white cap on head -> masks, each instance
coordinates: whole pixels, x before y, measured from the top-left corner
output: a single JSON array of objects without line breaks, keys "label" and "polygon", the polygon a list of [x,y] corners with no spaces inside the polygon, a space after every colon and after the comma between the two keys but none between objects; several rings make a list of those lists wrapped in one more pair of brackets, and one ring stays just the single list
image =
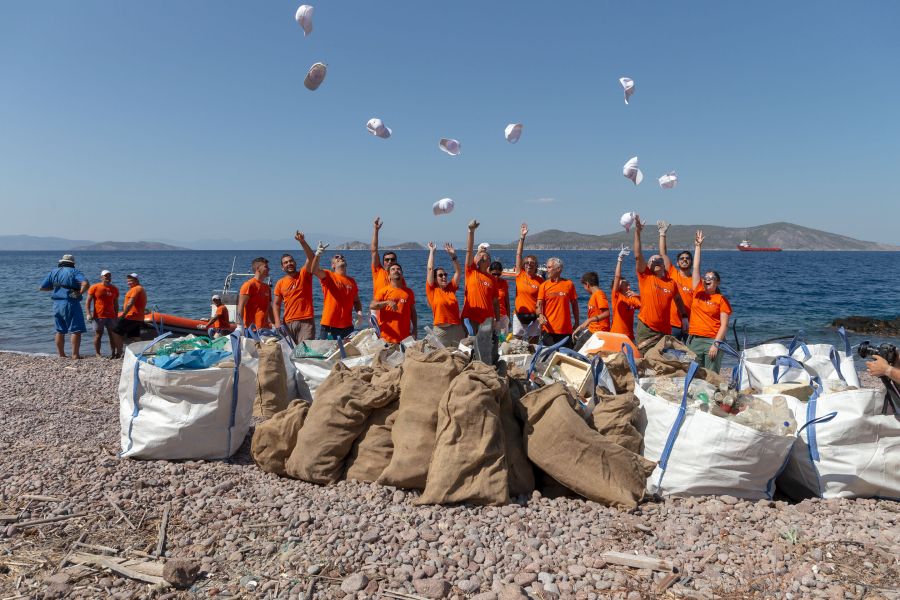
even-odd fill
[{"label": "white cap on head", "polygon": [[216,294],[211,297],[211,300],[221,300],[221,299],[220,295]]},{"label": "white cap on head", "polygon": [[392,130],[384,125],[383,121],[379,118],[373,118],[368,121],[366,126],[368,131],[375,136],[383,139],[387,139],[392,135]]},{"label": "white cap on head", "polygon": [[486,242],[484,242],[479,244],[478,248],[478,252],[488,252],[490,249],[490,244]]},{"label": "white cap on head", "polygon": [[314,8],[313,6],[304,4],[298,8],[295,14],[295,19],[304,31],[304,36],[308,36],[313,30],[313,23],[312,23]]},{"label": "white cap on head", "polygon": [[636,156],[628,160],[623,167],[623,175],[627,178],[633,181],[634,185],[639,185],[643,178],[642,172],[640,171],[639,166],[638,157]]},{"label": "white cap on head", "polygon": [[109,270],[105,270],[105,269],[101,271],[100,276],[102,277],[107,275],[111,275],[111,273]]},{"label": "white cap on head", "polygon": [[634,92],[635,86],[633,80],[627,77],[621,77],[619,80],[624,90],[625,105],[628,105],[630,98]]},{"label": "white cap on head", "polygon": [[521,135],[523,126],[520,122],[517,124],[509,124],[505,129],[504,135],[507,141],[511,143],[516,143],[519,139]]},{"label": "white cap on head", "polygon": [[460,154],[461,148],[459,141],[454,139],[442,138],[439,143],[439,146],[441,150],[452,156],[456,156]]},{"label": "white cap on head", "polygon": [[133,272],[132,272],[127,275],[128,278],[136,279],[134,280],[139,280],[139,277],[137,273]]},{"label": "white cap on head", "polygon": [[453,200],[449,198],[443,198],[433,204],[433,211],[434,215],[448,214],[454,210],[455,204]]}]

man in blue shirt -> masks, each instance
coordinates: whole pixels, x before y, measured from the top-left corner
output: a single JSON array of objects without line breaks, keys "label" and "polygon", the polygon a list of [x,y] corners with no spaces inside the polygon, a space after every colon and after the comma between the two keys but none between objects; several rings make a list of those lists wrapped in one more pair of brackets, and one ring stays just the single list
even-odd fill
[{"label": "man in blue shirt", "polygon": [[83,273],[75,267],[74,256],[67,254],[60,259],[57,267],[50,272],[39,287],[40,291],[50,292],[53,300],[55,324],[56,328],[55,342],[59,356],[66,357],[65,350],[65,334],[71,333],[72,359],[80,359],[80,350],[81,334],[86,331],[83,311],[81,305],[82,296],[89,289],[89,283]]}]

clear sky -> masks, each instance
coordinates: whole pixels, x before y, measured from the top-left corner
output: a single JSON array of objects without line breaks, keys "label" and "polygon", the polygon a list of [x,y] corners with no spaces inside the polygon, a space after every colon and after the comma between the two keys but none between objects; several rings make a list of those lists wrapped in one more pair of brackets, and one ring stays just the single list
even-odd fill
[{"label": "clear sky", "polygon": [[[775,2],[534,2],[468,1],[315,2],[314,32],[307,38],[292,17],[300,1],[66,1],[0,1],[0,233],[104,239],[286,238],[296,228],[367,240],[376,213],[386,221],[383,237],[394,240],[462,239],[469,218],[483,221],[480,237],[494,241],[514,240],[521,219],[535,231],[552,228],[589,233],[615,232],[620,214],[635,209],[651,220],[743,226],[786,220],[867,240],[900,243],[900,4],[894,0]],[[303,88],[304,73],[317,60],[328,64],[328,77],[315,93]],[[638,154],[645,179],[637,189],[621,175],[624,162]],[[368,135],[365,121],[377,115],[394,131],[389,141]],[[463,154],[453,158],[437,150],[440,137],[460,139]],[[455,199],[456,212],[434,218],[430,205],[442,197]],[[514,146],[502,138],[505,125],[524,123],[522,139]],[[619,76],[631,77],[637,85],[629,107],[623,103]],[[655,179],[673,169],[681,178],[675,190],[661,190]]]}]

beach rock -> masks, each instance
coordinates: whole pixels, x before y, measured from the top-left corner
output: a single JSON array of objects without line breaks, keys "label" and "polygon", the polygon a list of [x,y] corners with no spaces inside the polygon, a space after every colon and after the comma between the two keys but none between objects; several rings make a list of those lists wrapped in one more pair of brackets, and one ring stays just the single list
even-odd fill
[{"label": "beach rock", "polygon": [[341,590],[347,593],[354,593],[365,589],[369,582],[369,578],[363,573],[355,573],[345,578],[341,584]]},{"label": "beach rock", "polygon": [[446,581],[436,578],[425,578],[413,580],[414,586],[416,593],[430,599],[440,599],[447,596],[451,588],[450,584]]},{"label": "beach rock", "polygon": [[881,319],[869,316],[851,316],[847,317],[834,319],[831,324],[834,328],[843,326],[846,330],[859,333],[864,333],[875,334],[883,336],[896,336],[900,335],[900,316],[897,316],[892,319]]},{"label": "beach rock", "polygon": [[177,560],[167,560],[163,568],[163,578],[174,587],[181,589],[189,588],[196,581],[201,569],[201,564],[192,560],[175,559]]}]

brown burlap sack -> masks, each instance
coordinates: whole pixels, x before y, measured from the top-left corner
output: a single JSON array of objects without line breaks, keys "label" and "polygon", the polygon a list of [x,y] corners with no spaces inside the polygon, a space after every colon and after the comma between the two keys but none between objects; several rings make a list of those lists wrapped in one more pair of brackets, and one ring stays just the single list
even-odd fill
[{"label": "brown burlap sack", "polygon": [[[696,354],[687,346],[672,336],[663,336],[655,345],[643,352],[643,361],[645,367],[653,370],[657,376],[682,376],[686,375],[690,362],[696,360]],[[675,358],[665,356],[663,352],[668,349],[685,352],[687,362],[683,362]]]},{"label": "brown burlap sack", "polygon": [[298,434],[296,444],[285,465],[287,476],[314,483],[323,484],[333,483],[338,480],[343,472],[344,462],[355,440],[362,432],[366,422],[373,411],[387,405],[392,399],[391,391],[385,387],[373,384],[373,370],[369,367],[350,368],[338,362],[316,392],[316,398],[310,409],[303,427]]},{"label": "brown burlap sack", "polygon": [[259,357],[257,379],[257,392],[253,408],[253,416],[268,418],[284,410],[287,406],[289,401],[287,389],[287,374],[281,347],[276,338],[265,338],[265,341],[257,343],[257,351]]},{"label": "brown burlap sack", "polygon": [[424,354],[413,349],[409,349],[404,360],[398,413],[392,431],[392,438],[394,450],[390,463],[378,479],[378,483],[403,488],[424,489],[435,438],[438,403],[454,378],[460,373],[466,362],[465,358],[447,348]]},{"label": "brown burlap sack", "polygon": [[391,437],[391,432],[397,413],[402,367],[388,368],[376,360],[374,364],[373,385],[381,386],[388,390],[392,399],[388,405],[373,411],[365,424],[363,432],[354,442],[345,464],[345,478],[369,482],[376,481],[390,462],[393,452],[393,443]]},{"label": "brown burlap sack", "polygon": [[493,367],[479,361],[473,361],[454,379],[438,405],[438,420],[434,445],[425,488],[418,502],[422,504],[441,504],[467,502],[483,505],[503,505],[509,501],[508,477],[503,430],[500,415],[500,401],[505,392],[504,383]]},{"label": "brown burlap sack", "polygon": [[597,395],[597,404],[592,413],[592,424],[594,429],[609,441],[619,445],[635,453],[640,453],[644,438],[634,425],[636,421],[639,409],[639,402],[631,391],[616,395]]},{"label": "brown burlap sack", "polygon": [[[604,363],[613,380],[617,393],[629,392],[633,391],[635,386],[634,377],[629,365],[626,355],[622,352],[616,352],[603,362]],[[641,373],[643,366],[643,359],[636,359],[636,364],[638,368],[638,372]]]},{"label": "brown burlap sack", "polygon": [[521,403],[528,415],[524,436],[527,454],[530,460],[561,484],[584,497],[604,504],[626,508],[634,508],[644,496],[647,477],[652,473],[655,464],[637,454],[607,440],[600,434],[592,430],[572,408],[572,400],[562,384],[556,383],[531,392],[522,398]]},{"label": "brown burlap sack", "polygon": [[257,425],[252,438],[251,447],[251,454],[255,462],[263,471],[285,477],[285,462],[296,445],[297,434],[302,427],[310,406],[305,400],[293,400],[286,409],[278,413],[271,418]]},{"label": "brown burlap sack", "polygon": [[520,372],[521,378],[511,376],[517,372],[511,369],[507,373],[505,393],[501,397],[500,415],[503,428],[509,479],[508,478],[509,492],[511,497],[530,494],[535,488],[535,477],[533,468],[526,455],[523,441],[521,421],[516,417],[514,406],[518,404],[521,398],[526,392],[524,376],[524,372]]}]

